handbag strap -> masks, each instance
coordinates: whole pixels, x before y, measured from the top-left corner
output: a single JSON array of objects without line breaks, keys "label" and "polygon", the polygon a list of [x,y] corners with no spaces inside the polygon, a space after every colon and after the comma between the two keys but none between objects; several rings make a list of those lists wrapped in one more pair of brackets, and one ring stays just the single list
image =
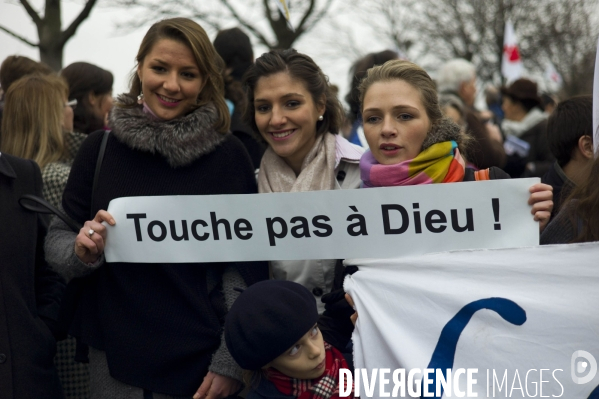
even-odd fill
[{"label": "handbag strap", "polygon": [[110,131],[111,130],[105,130],[103,136],[96,164],[93,183],[92,188],[91,205],[90,212],[90,221],[95,217],[94,209],[95,209],[93,205],[96,194],[97,185],[104,156]]}]

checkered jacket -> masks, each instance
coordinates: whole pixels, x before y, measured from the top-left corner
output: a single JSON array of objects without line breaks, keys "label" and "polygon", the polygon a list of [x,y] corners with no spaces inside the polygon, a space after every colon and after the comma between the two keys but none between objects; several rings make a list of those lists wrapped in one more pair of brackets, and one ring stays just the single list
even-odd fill
[{"label": "checkered jacket", "polygon": [[87,136],[83,133],[72,132],[66,134],[65,141],[68,156],[65,160],[51,163],[45,166],[42,171],[43,187],[43,196],[48,202],[62,210],[62,197],[75,156],[80,146]]}]

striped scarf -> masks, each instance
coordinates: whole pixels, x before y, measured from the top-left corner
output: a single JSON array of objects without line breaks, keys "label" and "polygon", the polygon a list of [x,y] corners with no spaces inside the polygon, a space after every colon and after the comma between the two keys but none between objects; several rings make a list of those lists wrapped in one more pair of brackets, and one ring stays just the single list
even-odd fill
[{"label": "striped scarf", "polygon": [[[339,370],[344,368],[349,369],[348,365],[343,356],[339,351],[326,342],[324,343],[326,353],[325,366],[325,370],[322,376],[316,379],[310,380],[292,378],[285,375],[273,368],[268,369],[268,378],[275,386],[279,392],[301,399],[339,399]],[[353,386],[352,391],[348,398],[353,399]]]},{"label": "striped scarf", "polygon": [[456,141],[445,141],[433,145],[418,154],[415,158],[391,165],[382,165],[377,162],[370,151],[365,152],[360,161],[361,179],[365,188],[378,187],[401,186],[454,182],[462,182],[465,171],[465,163],[459,152]]}]

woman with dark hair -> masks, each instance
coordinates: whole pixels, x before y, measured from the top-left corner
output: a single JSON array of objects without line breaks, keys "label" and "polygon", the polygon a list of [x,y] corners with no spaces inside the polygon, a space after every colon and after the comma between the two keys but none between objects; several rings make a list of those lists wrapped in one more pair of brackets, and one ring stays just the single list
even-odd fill
[{"label": "woman with dark hair", "polygon": [[[273,50],[262,55],[247,72],[245,84],[248,104],[244,119],[268,146],[261,162],[258,177],[259,193],[293,192],[358,188],[360,184],[358,164],[362,149],[350,143],[338,134],[343,118],[341,105],[331,91],[328,79],[310,57],[295,50]],[[295,281],[307,287],[316,298],[321,314],[324,310],[324,305],[320,300],[323,295],[332,291],[337,260],[270,261],[271,271],[275,279]]]},{"label": "woman with dark hair", "polygon": [[75,132],[88,134],[104,128],[107,124],[107,117],[113,103],[112,92],[112,88],[114,79],[112,73],[94,65],[84,62],[75,62],[64,68],[61,72],[61,76],[65,78],[69,86],[69,100],[77,100],[77,105],[74,115],[74,130]]},{"label": "woman with dark hair", "polygon": [[351,125],[351,129],[348,138],[350,142],[367,148],[368,145],[365,139],[362,124],[362,120],[360,108],[359,93],[358,89],[360,82],[365,76],[368,70],[377,65],[381,65],[390,60],[398,59],[398,53],[392,50],[386,50],[376,53],[371,53],[356,61],[352,66],[350,71],[351,77],[350,90],[344,99],[350,107],[350,111],[348,114],[348,120]]},{"label": "woman with dark hair", "polygon": [[595,157],[593,162],[589,163],[586,171],[587,179],[573,190],[562,209],[547,227],[541,236],[541,244],[557,244],[599,241],[599,157]]},{"label": "woman with dark hair", "polygon": [[246,104],[245,93],[243,92],[241,80],[248,68],[253,64],[254,58],[252,46],[249,37],[238,27],[219,31],[213,43],[217,52],[222,58],[225,64],[225,69],[223,73],[223,77],[225,82],[225,97],[231,113],[231,131],[244,145],[249,154],[255,169],[259,167],[261,159],[265,149],[264,144],[256,140],[252,133],[251,128],[244,123],[242,119],[242,114]]},{"label": "woman with dark hair", "polygon": [[249,158],[241,143],[229,133],[230,116],[223,96],[222,63],[202,26],[186,18],[172,18],[153,24],[142,41],[137,56],[137,68],[131,79],[130,92],[118,97],[109,119],[109,134],[99,174],[95,179],[96,162],[104,135],[102,131],[90,134],[79,150],[71,171],[62,202],[65,213],[84,226],[77,234],[71,232],[61,220],[52,223],[45,246],[48,262],[67,279],[87,277],[70,333],[89,346],[90,385],[92,398],[137,398],[208,397],[216,399],[232,395],[241,388],[241,371],[229,355],[222,337],[224,316],[238,294],[233,287],[244,287],[267,277],[266,264],[220,263],[150,264],[106,263],[103,252],[108,232],[103,222],[112,225],[125,222],[115,220],[106,210],[111,199],[136,196],[247,194],[257,192],[256,182]]}]

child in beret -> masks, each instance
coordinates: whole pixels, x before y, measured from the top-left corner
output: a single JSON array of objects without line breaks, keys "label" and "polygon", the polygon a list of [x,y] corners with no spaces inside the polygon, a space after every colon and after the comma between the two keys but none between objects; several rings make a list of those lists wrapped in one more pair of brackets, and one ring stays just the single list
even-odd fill
[{"label": "child in beret", "polygon": [[[269,280],[257,283],[244,290],[231,308],[225,320],[225,338],[227,346],[233,358],[245,372],[244,378],[251,389],[245,399],[275,398],[286,399],[294,398],[309,399],[320,399],[339,398],[339,369],[349,369],[347,362],[339,351],[324,341],[323,336],[317,325],[319,316],[315,299],[311,292],[303,286],[291,281]],[[353,388],[349,398],[353,398]]]}]

